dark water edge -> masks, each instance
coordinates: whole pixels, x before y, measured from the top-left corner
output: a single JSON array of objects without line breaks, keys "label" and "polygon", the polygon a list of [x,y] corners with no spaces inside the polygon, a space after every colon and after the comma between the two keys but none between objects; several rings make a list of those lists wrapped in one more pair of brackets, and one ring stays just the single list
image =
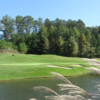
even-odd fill
[{"label": "dark water edge", "polygon": [[[59,88],[55,85],[59,83],[65,83],[57,79],[53,78],[47,78],[45,79],[31,79],[17,80],[9,82],[10,81],[6,82],[0,83],[0,100],[29,100],[31,98],[36,98],[38,100],[45,100],[44,96],[50,95],[54,95],[49,93],[43,93],[45,92],[39,93],[38,91],[34,91],[32,88],[36,86],[46,86],[58,92],[59,92]],[[98,83],[99,81],[100,83],[100,76],[94,75],[85,75],[85,76],[69,77],[68,78],[73,84],[77,85],[85,90],[90,93],[92,92],[93,93],[98,93],[97,88],[95,87]],[[96,99],[94,100],[98,100],[100,99]]]}]

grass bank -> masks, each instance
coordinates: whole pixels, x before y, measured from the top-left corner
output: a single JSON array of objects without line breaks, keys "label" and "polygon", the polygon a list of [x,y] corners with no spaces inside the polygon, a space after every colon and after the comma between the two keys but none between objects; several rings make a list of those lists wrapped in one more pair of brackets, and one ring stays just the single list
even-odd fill
[{"label": "grass bank", "polygon": [[[65,76],[71,76],[85,74],[89,72],[89,71],[84,68],[87,66],[88,66],[88,63],[81,58],[75,57],[65,57],[54,55],[30,55],[20,54],[16,54],[13,56],[10,54],[0,54],[0,80],[5,80],[16,79],[29,78],[44,77],[48,77],[53,76],[49,73],[52,72],[57,72]],[[54,67],[48,67],[48,65],[53,65],[63,67],[70,67],[71,69],[60,68]],[[76,66],[76,65],[80,65],[85,66],[85,67]]]}]

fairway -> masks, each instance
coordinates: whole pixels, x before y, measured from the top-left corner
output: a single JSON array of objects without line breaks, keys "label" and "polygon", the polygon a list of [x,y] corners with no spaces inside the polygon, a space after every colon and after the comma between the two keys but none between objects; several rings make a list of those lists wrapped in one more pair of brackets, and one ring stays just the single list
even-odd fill
[{"label": "fairway", "polygon": [[[16,54],[13,56],[10,54],[0,54],[0,80],[4,80],[19,79],[28,78],[45,77],[49,77],[53,76],[49,73],[52,72],[57,72],[62,74],[66,76],[70,76],[84,74],[88,72],[89,71],[84,68],[86,67],[82,67],[83,66],[88,66],[88,65],[87,61],[84,61],[83,58],[73,57],[66,57],[54,55],[30,55],[20,54]],[[59,66],[58,68],[56,67],[47,67],[50,65],[55,66]],[[65,69],[65,67],[69,67],[72,69]],[[77,65],[81,65],[82,66],[81,67],[79,66]]]}]

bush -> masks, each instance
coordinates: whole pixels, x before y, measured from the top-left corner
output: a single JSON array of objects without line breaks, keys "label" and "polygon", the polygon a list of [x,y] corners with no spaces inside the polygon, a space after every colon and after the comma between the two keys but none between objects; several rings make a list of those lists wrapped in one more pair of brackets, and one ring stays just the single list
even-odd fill
[{"label": "bush", "polygon": [[17,50],[12,42],[8,42],[4,40],[0,40],[0,53],[15,52],[18,52],[15,50]]},{"label": "bush", "polygon": [[19,52],[22,53],[27,53],[28,49],[25,43],[20,43],[19,46]]}]

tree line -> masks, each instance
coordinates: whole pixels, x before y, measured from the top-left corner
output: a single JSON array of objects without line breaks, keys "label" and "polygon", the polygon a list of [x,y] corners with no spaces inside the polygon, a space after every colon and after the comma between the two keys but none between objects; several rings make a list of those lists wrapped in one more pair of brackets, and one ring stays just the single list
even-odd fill
[{"label": "tree line", "polygon": [[36,20],[31,16],[16,16],[16,18],[14,19],[7,15],[4,15],[0,21],[0,30],[3,31],[4,35],[4,39],[1,38],[0,43],[0,49],[7,49],[8,47],[18,51],[21,53],[34,54],[54,54],[66,56],[70,56],[89,57],[100,57],[100,26],[92,27],[86,27],[84,22],[81,20],[64,20],[57,18],[53,21],[47,18],[44,22],[41,17]]}]

